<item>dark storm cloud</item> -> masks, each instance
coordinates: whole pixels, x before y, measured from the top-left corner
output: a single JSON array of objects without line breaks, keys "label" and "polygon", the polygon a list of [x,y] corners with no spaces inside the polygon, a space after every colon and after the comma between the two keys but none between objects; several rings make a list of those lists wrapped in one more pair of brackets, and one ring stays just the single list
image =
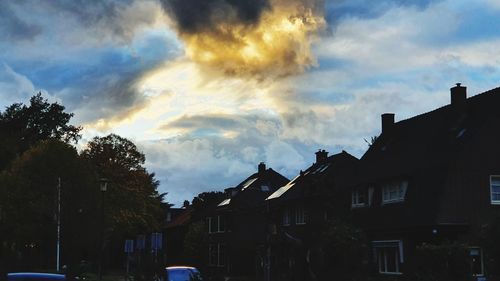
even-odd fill
[{"label": "dark storm cloud", "polygon": [[216,26],[222,24],[239,24],[251,25],[258,22],[263,11],[270,8],[269,0],[216,0],[212,1],[202,0],[160,0],[166,12],[175,22],[180,32],[185,33],[196,33],[202,31],[209,31]]},{"label": "dark storm cloud", "polygon": [[19,17],[11,6],[11,2],[4,1],[0,1],[0,35],[1,37],[16,41],[25,40],[32,40],[41,33],[42,29],[41,27],[35,24],[31,23],[25,21]]}]

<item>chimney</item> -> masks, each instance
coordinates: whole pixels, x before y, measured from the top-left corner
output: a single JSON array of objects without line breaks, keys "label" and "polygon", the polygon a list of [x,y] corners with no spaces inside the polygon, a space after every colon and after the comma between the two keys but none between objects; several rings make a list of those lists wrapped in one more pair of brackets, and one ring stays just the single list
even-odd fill
[{"label": "chimney", "polygon": [[326,161],[328,156],[328,152],[324,150],[319,149],[315,154],[316,154],[316,163],[321,163]]},{"label": "chimney", "polygon": [[467,96],[466,91],[466,87],[460,85],[462,84],[457,82],[455,87],[450,88],[451,98],[451,103],[452,107],[460,109],[462,109],[465,107]]},{"label": "chimney", "polygon": [[392,129],[394,125],[395,114],[393,113],[385,113],[381,115],[382,129],[382,134],[387,133],[389,133]]},{"label": "chimney", "polygon": [[258,166],[258,173],[261,174],[265,172],[266,170],[266,166],[264,162],[260,162]]}]

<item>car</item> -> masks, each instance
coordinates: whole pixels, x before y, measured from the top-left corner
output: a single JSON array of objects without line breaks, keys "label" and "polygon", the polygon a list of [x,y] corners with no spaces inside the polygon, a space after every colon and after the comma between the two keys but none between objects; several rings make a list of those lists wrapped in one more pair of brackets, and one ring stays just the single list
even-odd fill
[{"label": "car", "polygon": [[65,281],[67,277],[63,274],[46,273],[28,272],[19,272],[17,273],[8,273],[7,276],[7,281],[61,281]]},{"label": "car", "polygon": [[199,270],[194,267],[188,266],[171,266],[166,268],[165,273],[166,271],[166,281],[202,281],[202,278],[200,273]]}]

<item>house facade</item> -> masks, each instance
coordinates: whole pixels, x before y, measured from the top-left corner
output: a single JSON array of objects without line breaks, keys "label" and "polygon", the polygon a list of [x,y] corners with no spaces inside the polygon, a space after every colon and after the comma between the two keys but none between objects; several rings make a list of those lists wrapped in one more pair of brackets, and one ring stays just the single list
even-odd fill
[{"label": "house facade", "polygon": [[359,160],[345,151],[328,157],[328,152],[320,149],[316,154],[316,162],[304,171],[300,172],[295,178],[272,194],[266,199],[268,214],[268,232],[266,248],[266,262],[268,266],[262,280],[316,280],[324,261],[315,257],[322,256],[321,234],[327,221],[333,217],[339,218],[348,215],[349,209],[348,201],[344,200],[350,193],[346,187],[353,181],[354,174]]},{"label": "house facade", "polygon": [[263,270],[264,265],[262,259],[264,244],[266,240],[266,226],[265,199],[280,187],[286,184],[289,180],[271,168],[266,168],[265,163],[259,163],[258,171],[234,187],[225,189],[226,199],[219,203],[215,211],[206,218],[206,222],[208,234],[208,264],[211,276],[239,278],[245,280],[256,280]]},{"label": "house facade", "polygon": [[360,160],[355,183],[351,187],[351,210],[353,222],[363,228],[368,235],[376,271],[380,274],[390,276],[412,275],[418,268],[415,252],[426,244],[441,244],[447,242],[457,242],[466,245],[470,263],[470,274],[481,279],[487,274],[485,260],[487,250],[482,247],[481,233],[500,213],[500,176],[500,130],[500,111],[496,109],[500,103],[500,88],[467,99],[466,88],[457,84],[451,91],[451,103],[436,110],[394,123],[394,113],[382,114],[382,132]]}]

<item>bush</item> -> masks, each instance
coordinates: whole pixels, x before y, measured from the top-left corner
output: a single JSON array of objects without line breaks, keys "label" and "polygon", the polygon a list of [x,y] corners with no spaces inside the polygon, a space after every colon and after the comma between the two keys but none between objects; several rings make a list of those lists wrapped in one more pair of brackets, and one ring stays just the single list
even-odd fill
[{"label": "bush", "polygon": [[471,275],[470,268],[470,262],[468,254],[468,249],[466,245],[455,242],[445,242],[440,245],[423,243],[417,246],[415,252],[415,279],[418,281],[449,281],[455,281],[468,280]]}]

